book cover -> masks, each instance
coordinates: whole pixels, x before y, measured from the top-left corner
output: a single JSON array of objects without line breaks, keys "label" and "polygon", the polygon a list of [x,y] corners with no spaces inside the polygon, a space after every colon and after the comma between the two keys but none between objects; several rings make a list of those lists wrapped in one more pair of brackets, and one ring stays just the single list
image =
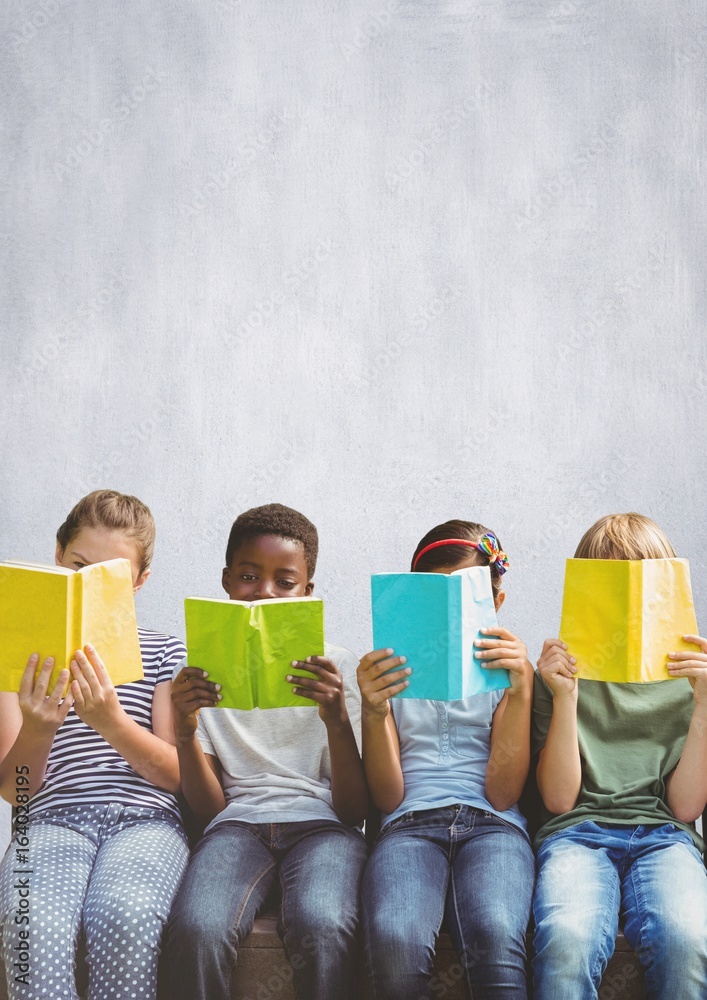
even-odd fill
[{"label": "book cover", "polygon": [[50,685],[51,690],[61,670],[68,667],[75,651],[89,642],[94,645],[115,686],[143,678],[130,564],[126,558],[92,564],[75,571],[60,566],[13,562],[0,563],[0,690],[17,692],[29,655],[36,651],[40,654],[39,669],[47,655],[56,658]]},{"label": "book cover", "polygon": [[508,670],[486,670],[474,656],[474,641],[480,637],[480,629],[498,626],[488,566],[479,566],[457,571],[451,574],[425,573],[374,574],[371,579],[374,648],[393,648],[396,655],[403,655],[412,669],[409,686],[394,697],[449,701],[510,687]]},{"label": "book cover", "polygon": [[671,679],[667,666],[667,654],[672,651],[696,649],[682,639],[682,634],[698,634],[691,587],[688,561],[683,559],[617,560],[593,559],[567,559],[560,636],[577,662],[578,678],[623,683],[653,682]]},{"label": "book cover", "polygon": [[207,670],[210,680],[221,684],[221,707],[248,710],[300,706],[318,707],[311,700],[295,695],[285,677],[293,672],[307,675],[302,671],[293,671],[291,661],[324,655],[324,624],[322,600],[314,597],[276,599],[251,602],[190,597],[185,600],[186,635],[189,666]]}]

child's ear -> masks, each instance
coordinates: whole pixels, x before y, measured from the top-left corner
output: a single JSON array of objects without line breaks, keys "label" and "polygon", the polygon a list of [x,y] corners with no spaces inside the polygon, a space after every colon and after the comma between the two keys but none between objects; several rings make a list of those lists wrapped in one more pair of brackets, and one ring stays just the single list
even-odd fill
[{"label": "child's ear", "polygon": [[224,567],[222,574],[222,586],[225,591],[230,595],[230,567]]},{"label": "child's ear", "polygon": [[60,565],[63,557],[63,550],[57,541],[55,552],[55,565]]},{"label": "child's ear", "polygon": [[306,585],[305,590],[305,596],[311,596],[314,590],[314,581],[310,580]]},{"label": "child's ear", "polygon": [[138,578],[136,582],[133,587],[133,593],[136,594],[144,585],[150,575],[152,571],[149,566]]},{"label": "child's ear", "polygon": [[494,597],[495,610],[498,612],[505,601],[506,595],[505,591],[500,590]]}]

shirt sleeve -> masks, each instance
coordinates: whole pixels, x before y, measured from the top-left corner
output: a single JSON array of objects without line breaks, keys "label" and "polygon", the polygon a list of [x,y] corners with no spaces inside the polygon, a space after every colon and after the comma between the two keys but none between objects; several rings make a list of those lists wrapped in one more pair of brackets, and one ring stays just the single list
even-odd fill
[{"label": "shirt sleeve", "polygon": [[187,653],[184,645],[180,640],[170,636],[165,645],[165,649],[157,676],[156,685],[170,681],[172,681],[183,665],[185,665]]},{"label": "shirt sleeve", "polygon": [[173,660],[172,669],[172,673],[170,678],[173,682],[181,670],[183,668],[187,666],[187,657],[186,650],[183,650],[182,658]]},{"label": "shirt sleeve", "polygon": [[[199,712],[198,723],[196,735],[204,753],[209,754],[214,757],[218,757],[213,745],[212,741],[207,731],[206,723],[204,719],[203,710]],[[207,709],[207,711],[212,711],[223,712],[229,710],[225,709],[216,708],[214,709]]]},{"label": "shirt sleeve", "polygon": [[553,710],[553,699],[552,692],[542,678],[540,674],[536,669],[534,680],[533,706],[531,732],[531,748],[533,755],[537,755],[545,746]]}]

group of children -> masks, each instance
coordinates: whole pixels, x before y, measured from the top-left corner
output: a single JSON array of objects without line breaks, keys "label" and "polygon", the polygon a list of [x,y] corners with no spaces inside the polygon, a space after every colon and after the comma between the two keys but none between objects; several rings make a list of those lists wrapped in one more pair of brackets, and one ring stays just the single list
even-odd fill
[{"label": "group of children", "polygon": [[[645,969],[645,996],[654,1000],[703,1000],[707,995],[707,879],[694,822],[707,804],[707,639],[687,636],[694,650],[668,655],[671,683],[619,684],[577,680],[572,650],[556,638],[546,641],[535,671],[520,639],[500,626],[476,642],[476,655],[486,670],[507,669],[511,687],[453,702],[392,698],[407,686],[411,669],[394,649],[376,649],[361,658],[328,643],[323,656],[293,662],[286,681],[317,706],[247,711],[217,708],[221,694],[206,672],[187,665],[184,644],[169,635],[139,629],[144,679],[115,688],[96,648],[77,650],[70,668],[50,687],[53,660],[30,655],[18,694],[0,693],[0,794],[16,806],[19,774],[29,779],[29,920],[19,922],[15,840],[0,865],[0,928],[9,998],[78,998],[76,951],[85,948],[89,999],[156,997],[159,951],[166,948],[171,1000],[227,1000],[240,947],[266,903],[277,900],[280,930],[299,1000],[342,1000],[355,996],[361,941],[373,1000],[416,1000],[433,995],[432,967],[437,936],[443,921],[455,945],[468,994],[476,1000],[521,1000],[532,977],[535,1000],[596,999],[622,916],[625,934]],[[241,513],[229,536],[222,585],[230,599],[247,601],[311,595],[318,547],[316,529],[303,515],[277,503]],[[149,509],[136,498],[101,489],[80,500],[57,533],[56,563],[73,568],[113,558],[130,559],[135,593],[149,577],[155,528]],[[505,601],[502,579],[509,562],[492,530],[456,519],[431,529],[412,553],[411,571],[443,573],[488,564],[497,612]],[[652,521],[635,513],[600,519],[580,540],[577,558],[648,559],[675,557],[671,543]],[[518,803],[534,764],[545,815],[533,848]],[[382,827],[369,856],[361,829],[372,804],[382,813]],[[191,852],[181,821],[185,806],[204,832]]]}]

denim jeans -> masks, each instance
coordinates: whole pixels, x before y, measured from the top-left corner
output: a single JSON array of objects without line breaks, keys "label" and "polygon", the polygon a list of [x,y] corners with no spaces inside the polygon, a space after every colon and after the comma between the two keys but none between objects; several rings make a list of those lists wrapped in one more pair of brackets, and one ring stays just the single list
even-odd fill
[{"label": "denim jeans", "polygon": [[169,951],[172,1000],[228,1000],[239,948],[251,930],[256,916],[279,879],[282,899],[278,929],[290,964],[281,972],[292,980],[299,1000],[343,1000],[354,995],[356,979],[359,888],[367,852],[362,834],[335,821],[320,821],[256,825],[235,821],[220,822],[198,842],[169,920]]},{"label": "denim jeans", "polygon": [[363,879],[362,902],[366,954],[373,1000],[412,1000],[444,995],[446,986],[441,977],[432,977],[435,941],[444,917],[460,961],[447,972],[449,977],[463,980],[473,1000],[523,1000],[527,997],[525,937],[529,921],[535,871],[533,853],[524,832],[492,814],[463,804],[405,814],[384,827],[374,848]]},{"label": "denim jeans", "polygon": [[[26,850],[13,840],[0,867],[0,930],[10,999],[58,998],[77,1000],[76,953],[80,935],[85,937],[89,978],[88,1000],[120,1000],[127,997],[154,1000],[162,934],[177,887],[186,868],[189,850],[180,822],[168,811],[151,807],[130,807],[114,803],[50,807],[31,816]],[[17,874],[23,868],[30,869],[30,875]]]},{"label": "denim jeans", "polygon": [[536,927],[533,966],[536,1000],[596,1000],[603,972],[613,952],[620,912],[625,919],[624,936],[637,953],[644,970],[644,987],[646,1000],[704,1000],[707,996],[707,875],[700,856],[689,835],[670,824],[659,826],[614,826],[585,822],[553,834],[541,844],[538,854],[538,879],[533,909]]}]

